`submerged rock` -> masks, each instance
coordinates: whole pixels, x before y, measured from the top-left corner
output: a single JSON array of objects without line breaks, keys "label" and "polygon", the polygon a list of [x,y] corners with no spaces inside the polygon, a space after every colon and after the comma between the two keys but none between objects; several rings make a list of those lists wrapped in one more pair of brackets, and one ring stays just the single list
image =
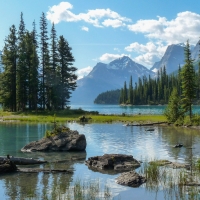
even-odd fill
[{"label": "submerged rock", "polygon": [[84,151],[86,147],[86,140],[85,135],[77,133],[79,132],[77,131],[68,130],[67,132],[62,132],[54,136],[43,138],[42,139],[38,141],[34,141],[28,144],[21,149],[22,152],[45,151],[74,151],[72,150],[79,151]]},{"label": "submerged rock", "polygon": [[116,171],[129,171],[134,169],[140,167],[140,163],[135,159],[134,159],[132,155],[116,154],[105,154],[102,156],[97,156],[88,158],[87,162],[86,160],[85,162],[88,167],[94,168],[99,170],[103,170],[112,169]]},{"label": "submerged rock", "polygon": [[134,171],[128,171],[130,172],[125,172],[120,175],[116,180],[117,183],[121,185],[124,185],[132,187],[138,187],[142,184],[146,182],[146,178],[140,175]]}]

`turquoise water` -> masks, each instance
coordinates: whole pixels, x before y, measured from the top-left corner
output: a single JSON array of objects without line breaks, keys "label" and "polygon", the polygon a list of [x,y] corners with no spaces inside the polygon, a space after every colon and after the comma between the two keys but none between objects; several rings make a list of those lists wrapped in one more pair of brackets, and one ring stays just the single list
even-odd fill
[{"label": "turquoise water", "polygon": [[[120,114],[124,113],[132,115],[141,113],[142,114],[152,114],[156,115],[163,114],[163,112],[166,107],[165,105],[151,106],[146,105],[142,106],[129,106],[111,105],[100,105],[96,104],[88,105],[84,105],[78,104],[80,105],[71,105],[71,108],[77,109],[80,108],[87,111],[97,111],[101,114]],[[200,106],[193,106],[193,112],[195,113],[199,113],[200,115]]]},{"label": "turquoise water", "polygon": [[[69,160],[73,157],[77,157],[82,158],[77,161],[70,161],[63,163],[35,166],[43,168],[43,167],[59,169],[70,169],[74,170],[73,174],[46,174],[42,173],[34,174],[27,174],[21,173],[0,175],[0,199],[43,199],[44,194],[50,195],[55,185],[59,185],[63,194],[67,189],[75,180],[80,179],[85,181],[90,180],[99,180],[103,187],[106,183],[111,189],[112,195],[114,199],[119,199],[126,200],[142,198],[144,200],[154,200],[157,194],[157,199],[164,199],[164,194],[162,190],[156,191],[148,191],[145,184],[138,188],[132,188],[123,186],[116,184],[115,179],[120,175],[111,173],[110,174],[102,173],[90,170],[84,163],[87,158],[93,156],[102,155],[106,153],[119,153],[131,155],[138,160],[145,162],[155,159],[167,159],[171,161],[177,161],[183,163],[189,163],[192,159],[200,157],[200,136],[199,131],[184,128],[164,127],[159,127],[155,126],[155,131],[151,132],[146,131],[147,127],[127,127],[120,123],[108,124],[87,124],[83,125],[75,123],[69,123],[65,125],[74,130],[78,130],[80,134],[85,134],[87,142],[86,152],[46,152],[22,153],[20,150],[24,145],[32,141],[38,140],[43,137],[45,130],[52,128],[50,124],[27,124],[23,125],[17,124],[0,124],[0,155],[7,155],[29,157],[43,159],[50,162],[58,160]],[[185,144],[183,148],[172,148],[177,142]],[[192,149],[187,147],[193,147]]]}]

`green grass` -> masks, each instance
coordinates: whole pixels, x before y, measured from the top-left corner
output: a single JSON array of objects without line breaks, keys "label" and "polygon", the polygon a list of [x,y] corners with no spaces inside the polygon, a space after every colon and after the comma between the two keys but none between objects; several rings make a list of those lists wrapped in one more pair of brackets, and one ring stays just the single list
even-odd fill
[{"label": "green grass", "polygon": [[[159,160],[155,160],[150,162],[149,163],[145,162],[144,163],[139,170],[139,173],[145,176],[147,180],[147,182],[145,183],[147,191],[148,190],[156,193],[160,190],[164,191],[165,199],[170,199],[199,200],[200,198],[200,191],[199,186],[193,185],[191,184],[194,183],[200,183],[200,164],[200,160],[195,160],[192,166],[192,170],[180,169],[176,169],[170,168],[166,166],[162,166],[162,163],[166,162],[164,159],[162,162]],[[191,186],[188,186],[190,182]]]},{"label": "green grass", "polygon": [[[90,118],[89,123],[107,123],[118,122],[122,122],[126,123],[127,122],[134,123],[134,122],[142,124],[145,123],[157,122],[166,121],[166,120],[165,116],[161,115],[130,115],[126,116],[120,115],[107,115],[87,114],[88,113],[84,114],[85,117]],[[16,114],[16,113],[1,112],[0,115],[4,117],[0,118],[1,119],[5,121],[11,121],[16,120],[22,122],[37,122],[35,123],[41,122],[39,123],[53,122],[54,120],[54,114],[52,113],[20,113]],[[60,113],[56,113],[56,119],[55,117],[56,122],[64,123],[70,121],[74,121],[79,122],[79,118],[84,115],[82,114],[84,113],[79,114],[75,114],[69,113],[71,114],[64,113],[66,114]]]}]

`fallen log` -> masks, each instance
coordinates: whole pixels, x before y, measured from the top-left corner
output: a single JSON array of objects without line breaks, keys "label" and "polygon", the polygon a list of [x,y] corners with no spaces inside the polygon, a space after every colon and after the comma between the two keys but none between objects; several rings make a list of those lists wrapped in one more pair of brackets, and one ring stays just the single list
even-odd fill
[{"label": "fallen log", "polygon": [[51,169],[35,168],[18,168],[16,172],[29,173],[37,173],[41,172],[48,173],[66,173],[70,174],[73,173],[73,170],[56,169]]},{"label": "fallen log", "polygon": [[166,124],[168,122],[163,121],[165,122],[156,122],[152,123],[138,124],[128,124],[130,123],[124,125],[127,126],[150,126],[162,124]]},{"label": "fallen log", "polygon": [[0,158],[0,162],[6,161],[8,160],[12,161],[15,165],[27,165],[36,164],[40,164],[47,163],[47,161],[34,159],[33,158],[29,158],[17,157],[9,156],[9,158],[4,156],[1,156]]}]

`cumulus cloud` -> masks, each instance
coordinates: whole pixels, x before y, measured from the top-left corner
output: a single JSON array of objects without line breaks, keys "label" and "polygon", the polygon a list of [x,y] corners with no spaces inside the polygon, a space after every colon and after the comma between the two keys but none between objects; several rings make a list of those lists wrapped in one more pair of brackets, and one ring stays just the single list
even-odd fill
[{"label": "cumulus cloud", "polygon": [[167,43],[168,44],[174,44],[189,40],[191,44],[195,44],[198,40],[200,29],[200,15],[189,11],[185,11],[177,14],[176,18],[171,20],[167,20],[167,18],[158,16],[157,19],[144,20],[140,20],[135,23],[136,24],[129,25],[127,26],[129,30],[134,32],[137,33],[142,33],[147,37],[152,39],[161,40]]},{"label": "cumulus cloud", "polygon": [[[116,12],[109,9],[99,9],[89,10],[85,13],[74,14],[74,13],[70,11],[73,9],[73,5],[68,2],[62,2],[57,5],[50,7],[48,12],[47,13],[47,19],[56,24],[62,21],[71,22],[83,21],[87,23],[91,24],[96,27],[97,27],[111,26],[115,28],[126,25],[123,23],[125,22],[131,22],[130,18],[123,17]],[[113,22],[113,24],[110,23]]]},{"label": "cumulus cloud", "polygon": [[89,30],[89,28],[84,26],[83,27],[82,25],[81,30],[88,32]]},{"label": "cumulus cloud", "polygon": [[133,42],[135,43],[131,43],[129,46],[125,47],[125,50],[129,52],[136,52],[140,55],[134,58],[135,61],[146,66],[152,66],[155,62],[160,60],[161,59],[163,55],[166,50],[167,46],[165,46],[160,42],[155,43],[151,42],[146,43],[144,46],[144,44],[140,44],[137,42]]},{"label": "cumulus cloud", "polygon": [[93,68],[90,66],[77,70],[76,75],[77,73],[78,79],[84,78],[83,77],[88,75],[92,70]]},{"label": "cumulus cloud", "polygon": [[99,59],[100,61],[105,62],[110,62],[116,59],[120,58],[124,56],[129,56],[130,58],[130,55],[124,54],[112,54],[106,53],[102,55]]},{"label": "cumulus cloud", "polygon": [[124,24],[126,23],[122,23],[124,22],[118,19],[107,19],[103,21],[102,24],[107,27],[110,27],[108,26],[115,28],[121,27],[126,25]]}]

